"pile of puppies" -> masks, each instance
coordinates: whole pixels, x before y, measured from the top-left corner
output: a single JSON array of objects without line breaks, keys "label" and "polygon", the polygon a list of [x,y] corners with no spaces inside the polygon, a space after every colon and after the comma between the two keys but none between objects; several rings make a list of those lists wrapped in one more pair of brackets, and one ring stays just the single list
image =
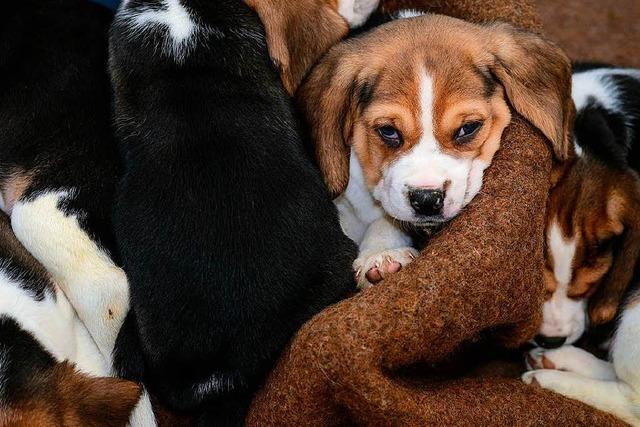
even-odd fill
[{"label": "pile of puppies", "polygon": [[[378,6],[377,1],[281,0],[220,0],[213,5],[191,0],[124,1],[110,29],[110,14],[81,0],[28,0],[8,6],[0,45],[1,119],[0,178],[2,217],[0,355],[2,423],[20,425],[154,425],[156,421],[149,394],[173,412],[186,414],[202,425],[240,425],[256,392],[287,342],[306,320],[354,291],[353,273],[363,289],[402,268],[416,255],[410,232],[452,219],[481,191],[484,171],[490,164],[511,117],[509,105],[550,139],[558,161],[571,154],[569,139],[572,110],[569,94],[570,67],[564,53],[538,36],[501,24],[480,26],[449,18],[406,12],[382,19],[395,21],[334,47],[352,27],[362,25]],[[314,144],[319,171],[307,150],[306,124]],[[291,96],[295,94],[305,125],[297,114]],[[24,22],[37,23],[41,31],[32,33]],[[112,129],[112,100],[115,107],[116,136]]]}]

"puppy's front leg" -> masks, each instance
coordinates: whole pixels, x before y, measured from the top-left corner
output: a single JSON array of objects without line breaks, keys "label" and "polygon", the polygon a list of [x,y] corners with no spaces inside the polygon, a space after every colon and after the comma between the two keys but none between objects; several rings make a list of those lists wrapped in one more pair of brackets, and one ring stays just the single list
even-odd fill
[{"label": "puppy's front leg", "polygon": [[89,332],[110,367],[116,339],[129,308],[129,288],[127,278],[123,270],[114,264],[110,257],[101,247],[97,245],[81,227],[75,214],[68,214],[61,209],[61,202],[74,196],[71,191],[60,191],[41,194],[30,199],[19,201],[14,207],[11,217],[12,227],[16,236],[31,254],[49,271],[56,283],[60,286]]},{"label": "puppy's front leg", "polygon": [[385,215],[370,224],[360,245],[360,254],[353,264],[359,289],[364,289],[384,279],[387,275],[395,273],[414,259],[418,255],[418,251],[411,246],[412,242],[411,238],[399,228]]},{"label": "puppy's front leg", "polygon": [[572,399],[578,400],[603,411],[610,413],[622,419],[632,425],[639,425],[639,420],[636,416],[636,410],[633,403],[634,391],[630,386],[622,382],[614,381],[605,381],[581,376],[572,372],[544,369],[525,372],[521,379],[528,384],[536,384],[544,388],[555,392]]}]

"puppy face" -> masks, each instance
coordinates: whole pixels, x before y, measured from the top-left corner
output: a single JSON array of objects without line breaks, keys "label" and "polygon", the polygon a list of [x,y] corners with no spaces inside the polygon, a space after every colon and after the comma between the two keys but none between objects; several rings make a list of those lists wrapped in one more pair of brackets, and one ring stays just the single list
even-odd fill
[{"label": "puppy face", "polygon": [[[488,165],[498,147],[502,132],[510,120],[510,113],[502,90],[489,75],[475,68],[467,56],[454,57],[449,61],[439,61],[447,46],[435,46],[427,52],[414,51],[411,63],[403,64],[403,56],[398,52],[390,52],[388,60],[398,66],[386,66],[360,77],[366,82],[369,99],[360,99],[358,110],[354,113],[350,143],[362,168],[366,181],[374,196],[391,216],[402,221],[428,225],[453,218],[480,187],[484,168]],[[397,82],[403,82],[403,88],[398,88]]]},{"label": "puppy face", "polygon": [[614,170],[595,160],[583,156],[570,166],[550,195],[546,232],[546,248],[544,277],[547,298],[543,306],[543,323],[536,341],[542,346],[551,347],[573,343],[580,338],[589,323],[600,324],[613,320],[625,290],[629,284],[638,255],[637,218],[636,210],[638,178],[634,173],[626,170]]},{"label": "puppy face", "polygon": [[562,159],[566,154],[568,133],[563,119],[571,114],[569,63],[565,56],[555,47],[530,34],[518,32],[505,25],[484,27],[445,17],[429,15],[391,22],[362,37],[343,43],[332,50],[313,71],[299,93],[300,104],[310,124],[316,143],[316,153],[327,184],[334,195],[340,194],[348,183],[349,153],[353,149],[371,192],[389,214],[399,220],[428,225],[453,218],[481,187],[483,173],[499,146],[501,135],[510,120],[509,103],[551,139],[557,156]]}]

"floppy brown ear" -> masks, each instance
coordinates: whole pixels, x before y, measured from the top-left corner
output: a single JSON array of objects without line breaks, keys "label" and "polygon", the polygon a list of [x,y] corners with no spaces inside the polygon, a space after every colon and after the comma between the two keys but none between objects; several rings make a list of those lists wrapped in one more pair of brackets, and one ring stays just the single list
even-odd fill
[{"label": "floppy brown ear", "polygon": [[82,425],[89,426],[120,426],[127,425],[130,417],[141,395],[141,386],[134,382],[109,377],[99,378],[90,377],[78,372],[70,364],[64,363],[56,367],[54,378],[59,392],[59,398],[67,414],[65,418],[82,420]]},{"label": "floppy brown ear", "polygon": [[356,63],[356,58],[348,58],[339,53],[345,49],[341,46],[335,49],[316,66],[297,94],[297,101],[309,127],[315,148],[316,159],[332,198],[338,197],[346,188],[349,180],[350,141],[356,112],[358,94],[366,94],[370,87],[366,81],[359,82],[358,75],[359,67]]},{"label": "floppy brown ear", "polygon": [[[614,319],[626,291],[633,279],[636,264],[640,257],[640,213],[639,192],[634,189],[629,196],[623,197],[622,192],[613,194],[609,199],[607,210],[612,226],[621,230],[621,241],[619,245],[614,251],[614,259],[613,264],[603,282],[589,301],[589,316],[592,324],[596,326],[609,322]],[[633,185],[639,185],[634,180]]]},{"label": "floppy brown ear", "polygon": [[265,28],[270,56],[278,68],[284,85],[288,93],[292,96],[312,66],[317,62],[320,57],[347,35],[349,29],[346,20],[327,2],[312,0],[244,0],[258,14]]},{"label": "floppy brown ear", "polygon": [[575,113],[575,109],[571,96],[571,85],[572,73],[570,61],[564,52],[554,44],[534,34],[517,29],[507,24],[495,24],[489,26],[491,42],[489,47],[495,62],[489,66],[492,73],[501,83],[513,108],[543,133],[551,142],[556,159],[562,161],[567,159],[571,150],[571,133]]}]

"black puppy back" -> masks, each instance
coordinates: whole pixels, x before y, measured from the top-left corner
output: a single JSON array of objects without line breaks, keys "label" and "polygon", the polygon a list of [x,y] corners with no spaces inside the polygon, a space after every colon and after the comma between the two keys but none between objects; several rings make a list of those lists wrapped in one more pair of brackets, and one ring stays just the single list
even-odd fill
[{"label": "black puppy back", "polygon": [[[353,288],[351,266],[356,248],[341,232],[335,210],[319,174],[304,149],[297,118],[268,55],[264,31],[256,16],[242,1],[131,1],[118,15],[111,35],[111,72],[116,95],[116,115],[125,167],[114,217],[119,248],[131,285],[132,304],[145,367],[145,380],[162,401],[173,409],[204,412],[202,422],[217,424],[240,424],[254,391],[294,332],[316,312],[345,296]],[[170,16],[181,16],[181,22],[167,21]]]}]

